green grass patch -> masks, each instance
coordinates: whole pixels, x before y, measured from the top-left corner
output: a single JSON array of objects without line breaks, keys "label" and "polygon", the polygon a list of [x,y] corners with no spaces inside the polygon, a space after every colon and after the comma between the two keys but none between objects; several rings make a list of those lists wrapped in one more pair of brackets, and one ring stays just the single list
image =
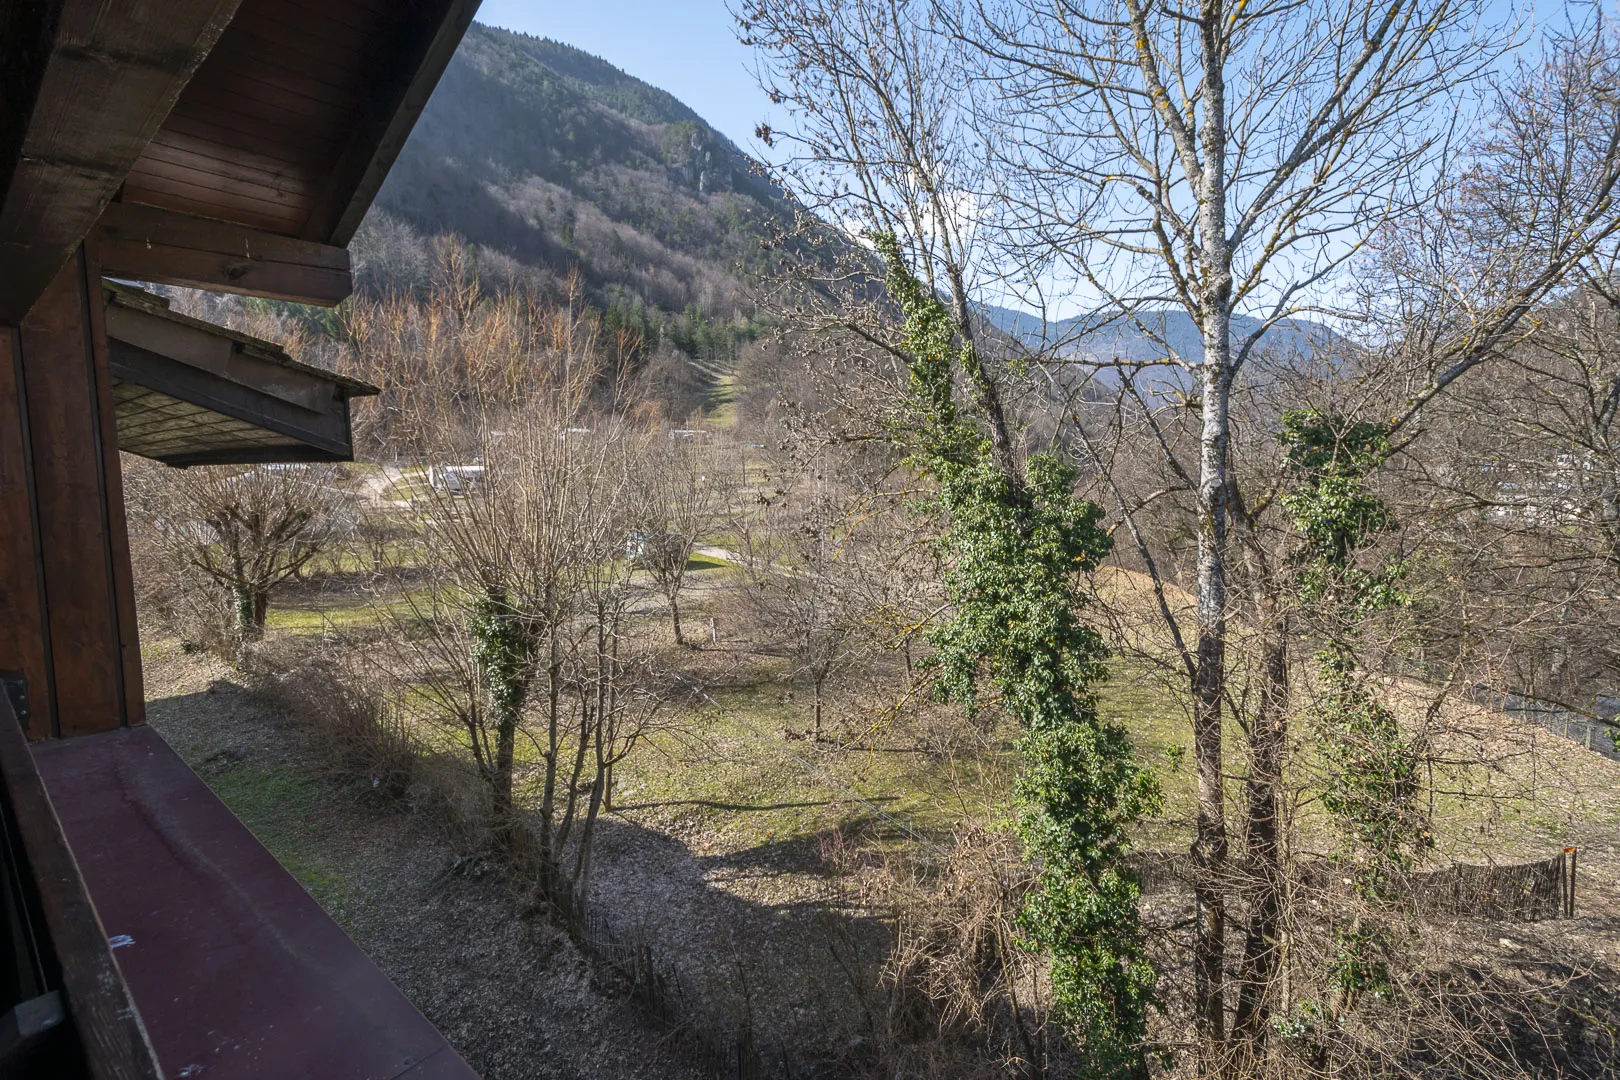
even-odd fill
[{"label": "green grass patch", "polygon": [[721,373],[714,378],[713,387],[708,395],[706,421],[713,426],[727,427],[735,425],[737,418],[737,405],[736,400],[739,384],[737,376],[733,373]]},{"label": "green grass patch", "polygon": [[429,608],[425,590],[414,606],[410,594],[398,594],[384,606],[350,594],[337,592],[278,603],[274,597],[266,615],[267,630],[298,634],[319,634],[331,630],[345,630],[374,625],[385,613],[409,623],[419,612]]},{"label": "green grass patch", "polygon": [[301,603],[296,606],[270,607],[266,614],[266,626],[269,630],[300,634],[321,633],[329,629],[348,629],[370,624],[377,617],[370,604],[357,604],[338,599],[329,602],[322,600]]},{"label": "green grass patch", "polygon": [[328,909],[348,895],[345,879],[322,853],[317,833],[335,794],[290,765],[262,766],[233,761],[212,760],[203,762],[199,771],[208,786],[318,902]]},{"label": "green grass patch", "polygon": [[999,814],[1013,755],[1008,751],[952,759],[900,745],[901,740],[879,739],[872,747],[837,746],[784,736],[784,730],[802,731],[810,727],[810,704],[806,692],[769,678],[714,693],[718,707],[697,709],[682,720],[683,734],[663,734],[619,768],[617,787],[620,807],[698,821],[723,848],[764,852],[779,848],[805,848],[833,828],[858,831],[886,847],[945,841],[959,824]]}]

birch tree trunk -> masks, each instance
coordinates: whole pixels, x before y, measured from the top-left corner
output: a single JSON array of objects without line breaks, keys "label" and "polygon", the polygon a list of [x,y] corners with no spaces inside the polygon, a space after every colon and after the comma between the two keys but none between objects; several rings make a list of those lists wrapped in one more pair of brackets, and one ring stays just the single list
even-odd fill
[{"label": "birch tree trunk", "polygon": [[1204,331],[1205,350],[1198,497],[1197,627],[1193,692],[1193,741],[1196,772],[1196,834],[1192,851],[1196,873],[1195,1015],[1204,1069],[1212,1068],[1221,1054],[1225,1023],[1224,965],[1225,903],[1223,880],[1228,846],[1225,818],[1222,718],[1226,687],[1227,519],[1230,370],[1230,317],[1216,290],[1206,307]]}]

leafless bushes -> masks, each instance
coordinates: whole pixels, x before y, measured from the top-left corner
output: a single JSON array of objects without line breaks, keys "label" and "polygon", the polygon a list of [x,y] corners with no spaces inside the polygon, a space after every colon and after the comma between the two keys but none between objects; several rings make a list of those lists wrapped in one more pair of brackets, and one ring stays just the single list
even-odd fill
[{"label": "leafless bushes", "polygon": [[[883,911],[894,921],[894,943],[870,980],[856,987],[866,1007],[871,1039],[860,1074],[886,1078],[940,1077],[944,1080],[985,1080],[1063,1075],[1064,1047],[1048,1033],[1049,985],[1039,956],[1019,945],[1016,913],[1034,878],[1010,833],[966,824],[944,846],[927,845],[885,854],[857,837],[837,831],[822,844],[837,901]],[[854,953],[853,944],[834,937],[834,954]],[[845,963],[851,978],[861,980],[852,963]]]},{"label": "leafless bushes", "polygon": [[440,484],[412,499],[406,512],[420,584],[380,611],[389,631],[377,652],[403,715],[440,751],[463,759],[483,782],[498,848],[520,863],[533,861],[545,890],[574,899],[587,890],[595,824],[611,798],[612,769],[647,733],[667,696],[656,653],[629,625],[633,566],[626,542],[648,518],[649,430],[635,421],[619,342],[603,341],[598,321],[572,297],[555,306],[524,296],[483,297],[474,282],[452,274],[429,299],[385,302],[360,310],[352,322],[357,361],[366,369],[415,368],[385,403],[390,445],[414,464],[478,461],[481,472],[457,491]]},{"label": "leafless bushes", "polygon": [[936,875],[894,874],[898,921],[896,946],[884,969],[884,984],[890,992],[883,1030],[884,1066],[893,1076],[1047,1076],[1050,1051],[1047,1030],[1048,986],[1040,958],[1019,944],[1015,919],[1033,877],[1011,836],[974,826],[959,830]]},{"label": "leafless bushes", "polygon": [[338,778],[360,780],[385,798],[402,798],[412,789],[424,751],[423,741],[391,704],[388,684],[377,673],[360,667],[353,653],[338,652],[316,657],[300,656],[290,665],[272,651],[256,653],[250,674],[255,675],[255,690],[300,723],[315,750],[314,760]]}]

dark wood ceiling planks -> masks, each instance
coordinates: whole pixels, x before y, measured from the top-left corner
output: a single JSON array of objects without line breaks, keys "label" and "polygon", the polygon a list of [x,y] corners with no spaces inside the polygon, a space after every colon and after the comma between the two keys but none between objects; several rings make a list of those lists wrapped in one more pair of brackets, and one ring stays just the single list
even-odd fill
[{"label": "dark wood ceiling planks", "polygon": [[[119,265],[135,248],[127,242],[103,264],[109,274],[255,294],[261,280],[272,284],[263,294],[309,303],[334,304],[348,291],[346,247],[478,6],[473,0],[43,0],[30,4],[0,4],[0,136],[0,325],[15,325],[113,200],[175,216],[166,222],[143,218],[139,237],[120,218],[114,239],[135,240],[149,253]],[[301,249],[280,245],[274,266],[260,274],[253,250],[267,248],[266,236],[304,243]],[[221,250],[216,229],[197,225],[204,220],[242,230]]]},{"label": "dark wood ceiling planks", "polygon": [[0,68],[0,136],[0,320],[0,325],[17,325],[94,223],[232,17],[238,0],[103,0],[97,3],[43,2],[0,5]]},{"label": "dark wood ceiling planks", "polygon": [[388,129],[401,119],[406,133],[421,105],[410,108],[412,86],[433,87],[449,55],[435,56],[434,43],[447,38],[452,51],[477,5],[463,0],[328,0],[318,3],[242,0],[237,14],[128,175],[120,199],[327,244],[345,245],[376,190],[365,181],[384,174],[400,147],[388,145]]}]

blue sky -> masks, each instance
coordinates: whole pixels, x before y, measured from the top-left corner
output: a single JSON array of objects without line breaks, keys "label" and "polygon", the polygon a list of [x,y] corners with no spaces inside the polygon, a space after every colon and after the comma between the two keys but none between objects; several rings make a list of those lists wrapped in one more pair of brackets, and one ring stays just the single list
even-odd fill
[{"label": "blue sky", "polygon": [[[558,40],[601,57],[631,75],[675,95],[751,155],[766,161],[775,156],[753,137],[754,128],[763,120],[781,129],[786,118],[758,86],[753,74],[754,54],[737,41],[735,23],[722,0],[484,0],[476,18],[483,23]],[[1501,19],[1516,7],[1535,27],[1538,6],[1543,18],[1563,16],[1570,0],[1488,0],[1488,20]],[[1048,282],[1057,294],[1056,315],[1067,314],[1075,299],[1067,288]],[[1024,307],[1009,295],[998,301],[1013,307]]]},{"label": "blue sky", "polygon": [[756,126],[770,115],[773,107],[752,76],[752,52],[738,43],[732,19],[722,0],[594,0],[566,3],[555,0],[484,0],[476,18],[482,23],[555,39],[601,57],[629,74],[669,92],[750,153],[760,157],[763,149],[752,136]]}]

